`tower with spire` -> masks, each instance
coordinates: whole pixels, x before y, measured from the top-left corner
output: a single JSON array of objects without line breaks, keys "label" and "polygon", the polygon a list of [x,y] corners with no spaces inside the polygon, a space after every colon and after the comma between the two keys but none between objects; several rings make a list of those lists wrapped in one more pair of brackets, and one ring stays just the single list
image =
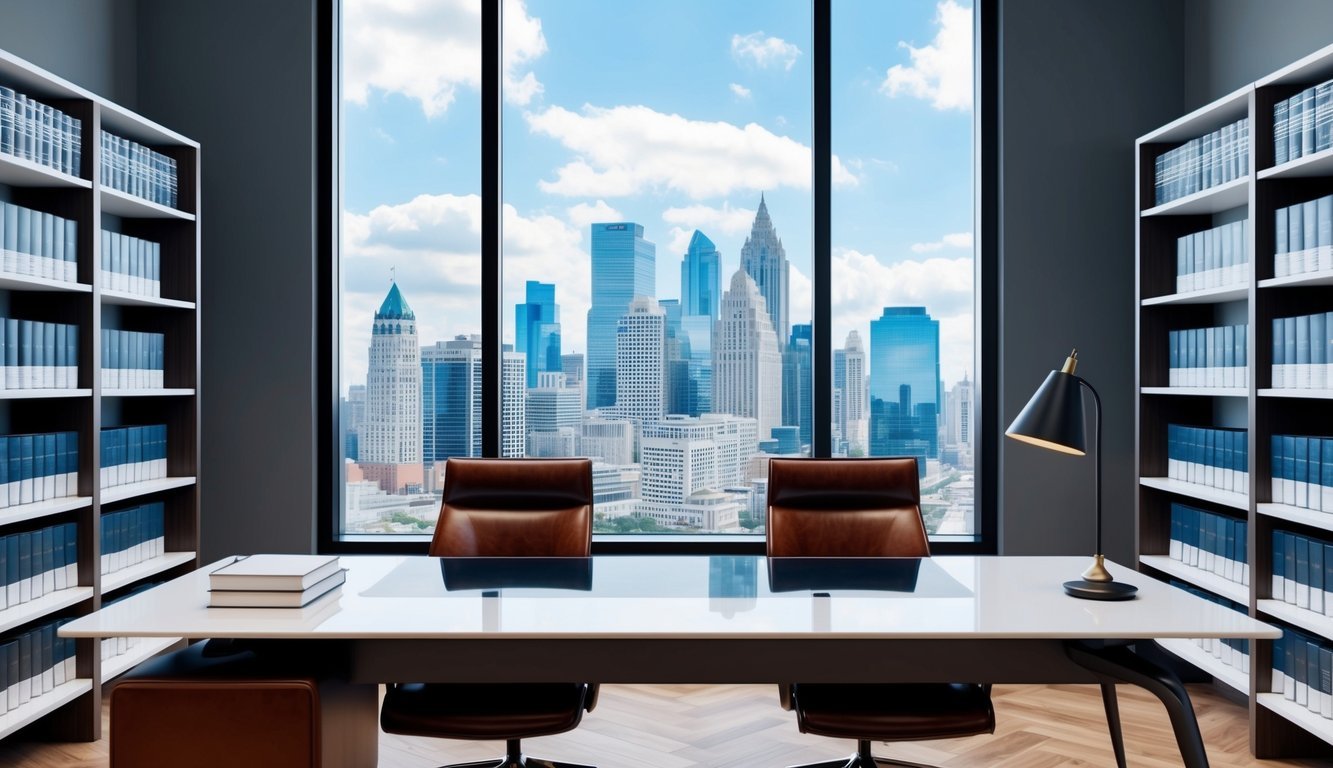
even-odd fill
[{"label": "tower with spire", "polygon": [[788,306],[789,302],[789,266],[782,243],[773,226],[762,192],[761,201],[753,223],[751,232],[741,250],[741,267],[755,283],[767,306],[771,325],[781,347],[786,341],[789,334]]},{"label": "tower with spire", "polygon": [[771,435],[772,428],[781,425],[782,388],[782,359],[763,296],[747,273],[742,269],[733,274],[729,290],[723,294],[720,317],[714,328],[712,340],[713,368],[713,412],[754,418],[757,422],[759,440],[767,440]]},{"label": "tower with spire", "polygon": [[420,351],[415,315],[394,281],[373,320],[365,400],[365,414],[358,436],[360,466],[366,479],[376,481],[382,490],[393,494],[421,487],[424,480],[422,446],[421,381]]}]

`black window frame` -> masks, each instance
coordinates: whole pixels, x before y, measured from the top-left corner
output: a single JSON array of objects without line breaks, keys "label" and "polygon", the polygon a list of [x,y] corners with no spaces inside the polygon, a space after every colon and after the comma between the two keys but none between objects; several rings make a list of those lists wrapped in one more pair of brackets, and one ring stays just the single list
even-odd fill
[{"label": "black window frame", "polygon": [[[315,207],[317,255],[315,296],[317,328],[315,399],[317,440],[316,514],[318,552],[336,554],[424,554],[428,537],[343,535],[339,529],[343,505],[339,367],[341,295],[339,283],[341,187],[339,116],[341,92],[341,0],[317,0],[316,41]],[[975,385],[977,463],[974,537],[932,537],[933,554],[996,554],[998,544],[999,382],[999,116],[998,37],[1000,0],[974,0],[974,114],[975,343],[978,367]],[[812,0],[812,326],[813,419],[811,455],[830,457],[832,416],[831,271],[832,0]],[[501,2],[482,2],[482,338],[483,456],[499,456],[501,436],[501,183],[502,149],[501,138]],[[659,535],[601,535],[593,537],[594,554],[763,554],[765,537],[753,534]]]}]

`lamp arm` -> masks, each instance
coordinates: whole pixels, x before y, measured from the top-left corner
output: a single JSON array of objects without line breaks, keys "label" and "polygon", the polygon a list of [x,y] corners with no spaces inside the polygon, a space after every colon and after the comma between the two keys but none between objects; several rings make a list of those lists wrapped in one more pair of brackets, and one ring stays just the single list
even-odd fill
[{"label": "lamp arm", "polygon": [[1095,419],[1094,423],[1096,456],[1095,461],[1095,474],[1094,487],[1096,515],[1096,554],[1103,555],[1102,542],[1102,498],[1100,489],[1102,469],[1102,432],[1101,428],[1102,406],[1100,398],[1094,387],[1086,380],[1081,377],[1073,377],[1092,394],[1095,406]]}]

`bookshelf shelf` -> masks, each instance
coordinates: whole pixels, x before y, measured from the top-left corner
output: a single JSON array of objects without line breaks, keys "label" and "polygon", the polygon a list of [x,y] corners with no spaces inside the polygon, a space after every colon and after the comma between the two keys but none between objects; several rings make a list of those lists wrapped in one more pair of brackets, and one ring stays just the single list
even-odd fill
[{"label": "bookshelf shelf", "polygon": [[106,683],[143,662],[181,642],[181,638],[168,637],[166,638],[139,638],[135,647],[120,655],[104,660],[102,664],[102,683]]},{"label": "bookshelf shelf", "polygon": [[105,594],[168,570],[185,563],[192,563],[197,555],[194,551],[186,552],[168,552],[164,554],[102,576],[102,593]]},{"label": "bookshelf shelf", "polygon": [[1258,281],[1258,287],[1265,288],[1299,287],[1316,286],[1326,286],[1333,285],[1333,271],[1317,271],[1266,279]]},{"label": "bookshelf shelf", "polygon": [[1294,606],[1285,602],[1271,599],[1260,599],[1258,603],[1258,611],[1301,628],[1325,638],[1333,638],[1333,618]]},{"label": "bookshelf shelf", "polygon": [[92,185],[89,181],[63,173],[55,169],[22,158],[0,153],[0,184],[4,184],[27,187],[51,188],[91,189]]},{"label": "bookshelf shelf", "polygon": [[0,272],[0,289],[9,290],[43,291],[56,292],[90,293],[92,289],[89,285],[81,283],[56,280],[41,277]]},{"label": "bookshelf shelf", "polygon": [[139,218],[175,219],[191,222],[195,221],[195,216],[190,213],[158,204],[145,199],[106,187],[99,187],[103,212],[126,217]]},{"label": "bookshelf shelf", "polygon": [[86,508],[92,505],[92,497],[66,497],[44,501],[8,507],[0,510],[0,527],[16,523],[59,514],[68,511]]},{"label": "bookshelf shelf", "polygon": [[103,303],[112,305],[131,306],[158,307],[191,310],[195,308],[194,302],[158,297],[144,296],[125,292],[108,290],[104,289],[101,293]]},{"label": "bookshelf shelf", "polygon": [[[1275,276],[1279,271],[1316,263],[1326,254],[1302,231],[1299,239],[1283,231],[1295,218],[1278,216],[1290,207],[1326,196],[1333,187],[1333,146],[1312,153],[1313,145],[1276,130],[1294,115],[1307,115],[1311,90],[1333,79],[1333,46],[1329,46],[1137,139],[1134,157],[1139,214],[1134,217],[1136,240],[1136,369],[1139,392],[1136,403],[1137,542],[1140,566],[1157,576],[1174,577],[1235,601],[1252,615],[1281,621],[1290,633],[1302,632],[1333,646],[1333,620],[1270,598],[1274,537],[1285,528],[1313,540],[1333,543],[1333,514],[1262,501],[1273,498],[1273,436],[1290,435],[1333,438],[1333,386],[1319,389],[1271,388],[1275,349],[1274,319],[1333,311],[1333,269]],[[1182,487],[1165,480],[1170,460],[1166,434],[1171,424],[1245,430],[1249,487],[1236,494]],[[1172,531],[1173,504],[1190,505],[1246,523],[1244,548],[1252,583],[1241,586],[1165,557],[1173,540],[1193,531]],[[1144,386],[1168,381],[1172,332],[1222,326],[1246,326],[1244,386],[1229,389]],[[1258,706],[1251,706],[1251,749],[1258,758],[1333,758],[1333,723],[1270,693],[1258,693]],[[1217,265],[1216,243],[1222,243],[1221,268],[1236,260],[1227,255],[1242,252],[1250,256],[1244,284],[1184,293],[1171,293],[1190,264],[1177,261],[1181,252]],[[1225,683],[1248,695],[1268,688],[1272,641],[1255,641],[1251,673]],[[1169,189],[1191,189],[1249,168],[1248,175],[1162,205],[1155,205],[1159,169]],[[1245,118],[1248,142],[1241,145],[1242,163],[1227,165],[1236,132],[1225,128]],[[1243,218],[1240,242],[1202,233],[1232,225]],[[1181,146],[1198,147],[1205,162],[1182,163]],[[1307,248],[1290,258],[1274,256],[1282,236],[1290,246]],[[1164,643],[1169,650],[1191,661],[1192,650]],[[1283,159],[1302,143],[1307,154],[1278,164]],[[1319,737],[1304,739],[1301,728]],[[1302,228],[1312,222],[1302,213]]]},{"label": "bookshelf shelf", "polygon": [[1141,477],[1139,482],[1142,486],[1213,503],[1241,510],[1249,510],[1249,498],[1244,494],[1225,491],[1211,487],[1164,477]]},{"label": "bookshelf shelf", "polygon": [[91,598],[94,590],[90,587],[73,587],[46,594],[39,598],[0,611],[0,632],[6,632],[11,629]]},{"label": "bookshelf shelf", "polygon": [[1190,396],[1244,398],[1248,396],[1248,390],[1241,388],[1193,387],[1176,386],[1172,387],[1165,387],[1154,386],[1140,388],[1141,394],[1152,395]]},{"label": "bookshelf shelf", "polygon": [[173,397],[194,396],[195,390],[191,388],[149,388],[145,389],[105,389],[101,392],[104,397]]},{"label": "bookshelf shelf", "polygon": [[1172,638],[1156,640],[1157,644],[1240,693],[1249,695],[1249,676],[1245,672],[1226,665],[1189,639]]},{"label": "bookshelf shelf", "polygon": [[1142,307],[1191,304],[1209,304],[1243,300],[1247,300],[1249,290],[1248,283],[1236,286],[1230,286],[1158,296],[1142,300]]},{"label": "bookshelf shelf", "polygon": [[1333,399],[1333,389],[1276,389],[1266,388],[1258,390],[1258,396],[1268,398],[1326,399]]},{"label": "bookshelf shelf", "polygon": [[1259,693],[1257,697],[1258,704],[1300,727],[1333,746],[1333,722],[1311,712],[1304,707],[1285,699],[1281,694],[1269,693]]},{"label": "bookshelf shelf", "polygon": [[80,388],[81,389],[24,389],[0,390],[0,400],[43,399],[68,398],[82,398],[91,396],[93,390]]},{"label": "bookshelf shelf", "polygon": [[1333,175],[1333,149],[1328,149],[1315,154],[1299,158],[1274,167],[1262,170],[1258,174],[1259,180],[1287,178],[1306,178]]},{"label": "bookshelf shelf", "polygon": [[1289,521],[1328,531],[1333,531],[1333,513],[1326,513],[1283,504],[1267,503],[1259,503],[1257,507],[1257,514],[1264,516]]},{"label": "bookshelf shelf", "polygon": [[1142,564],[1218,595],[1239,603],[1248,604],[1249,587],[1223,578],[1213,573],[1186,565],[1165,555],[1141,555],[1139,559]]},{"label": "bookshelf shelf", "polygon": [[1249,185],[1249,178],[1245,177],[1203,190],[1181,198],[1142,211],[1142,217],[1194,215],[1216,213],[1243,206],[1248,203]]},{"label": "bookshelf shelf", "polygon": [[195,485],[196,477],[169,477],[160,479],[127,484],[101,490],[101,501],[103,505],[109,504],[160,492]]},{"label": "bookshelf shelf", "polygon": [[0,739],[5,737],[91,691],[93,687],[91,679],[80,678],[67,682],[45,694],[30,700],[25,704],[0,716]]}]

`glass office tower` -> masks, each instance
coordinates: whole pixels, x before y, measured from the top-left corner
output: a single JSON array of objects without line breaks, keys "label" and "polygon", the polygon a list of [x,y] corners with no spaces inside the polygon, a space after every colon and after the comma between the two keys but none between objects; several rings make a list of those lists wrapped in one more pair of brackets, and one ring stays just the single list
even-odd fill
[{"label": "glass office tower", "polygon": [[450,341],[441,341],[420,350],[422,383],[421,394],[424,460],[428,465],[453,457],[475,457],[481,455],[482,431],[481,408],[481,337],[461,335]]},{"label": "glass office tower", "polygon": [[813,380],[811,347],[812,343],[812,327],[809,323],[792,325],[791,333],[783,353],[783,425],[797,427],[800,445],[807,446],[812,443],[812,386]]},{"label": "glass office tower", "polygon": [[705,316],[715,319],[718,315],[721,297],[720,255],[713,242],[700,231],[696,229],[692,236],[681,266],[681,294],[682,314],[688,316]]},{"label": "glass office tower", "polygon": [[591,225],[591,277],[592,299],[588,313],[586,373],[587,408],[600,408],[614,405],[616,398],[616,340],[618,323],[636,296],[655,296],[655,245],[644,239],[642,226],[632,222],[596,223]]},{"label": "glass office tower", "polygon": [[515,351],[526,354],[526,388],[538,387],[538,372],[562,371],[559,308],[555,301],[555,285],[529,279],[526,283],[525,303],[517,304],[515,308]]},{"label": "glass office tower", "polygon": [[871,322],[870,359],[870,454],[881,456],[914,456],[918,458],[920,472],[924,477],[927,459],[938,459],[938,417],[941,401],[939,337],[939,322],[928,315],[924,307],[885,307],[881,318]]}]

